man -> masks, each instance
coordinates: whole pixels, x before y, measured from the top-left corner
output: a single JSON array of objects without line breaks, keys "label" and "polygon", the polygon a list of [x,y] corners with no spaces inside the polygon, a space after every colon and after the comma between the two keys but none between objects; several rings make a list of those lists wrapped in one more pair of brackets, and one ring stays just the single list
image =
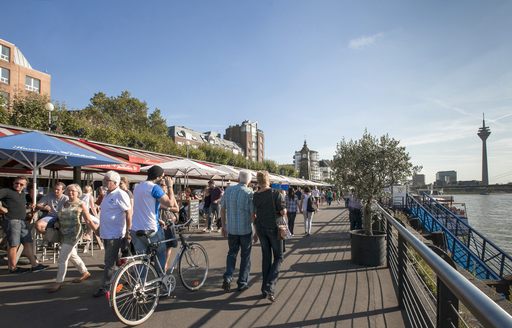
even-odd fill
[{"label": "man", "polygon": [[64,195],[64,191],[66,186],[63,182],[57,182],[54,188],[54,192],[47,195],[42,198],[40,202],[36,205],[36,209],[47,212],[46,216],[43,217],[36,222],[35,226],[37,231],[43,234],[45,233],[47,227],[53,227],[53,226],[57,219],[57,215],[58,211],[63,207],[61,206],[69,200],[68,196]]},{"label": "man", "polygon": [[102,200],[100,207],[100,236],[103,240],[105,252],[104,259],[104,272],[101,287],[92,296],[99,297],[105,294],[109,287],[122,244],[124,238],[129,239],[129,234],[128,232],[131,227],[132,213],[131,202],[128,194],[119,188],[120,180],[120,175],[114,171],[109,171],[104,175],[103,184],[107,190]]},{"label": "man", "polygon": [[350,223],[350,230],[358,229],[362,229],[362,213],[361,209],[362,207],[361,200],[357,198],[354,187],[350,188],[350,192],[351,192],[348,198],[349,219]]},{"label": "man", "polygon": [[226,189],[224,196],[222,197],[221,206],[222,234],[228,238],[228,245],[229,249],[226,261],[226,270],[223,277],[223,283],[222,287],[226,292],[230,291],[231,282],[236,263],[236,260],[239,249],[241,250],[240,261],[240,269],[237,283],[239,292],[247,289],[251,263],[250,259],[252,235],[253,195],[253,190],[247,186],[251,180],[251,173],[245,169],[239,172],[239,183]]},{"label": "man", "polygon": [[[137,236],[136,232],[140,230],[151,231],[150,242],[156,242],[165,240],[164,232],[159,223],[159,211],[160,205],[164,206],[172,212],[178,212],[179,208],[175,199],[173,191],[173,183],[170,177],[164,177],[164,171],[160,166],[154,165],[147,171],[147,180],[138,184],[134,190],[134,209],[133,220],[130,233],[135,250],[138,254],[146,253],[147,247],[147,238]],[[162,269],[165,269],[166,259],[166,245],[162,242],[157,251],[157,257]],[[163,179],[167,186],[167,195],[162,189],[159,184]]]},{"label": "man", "polygon": [[208,221],[207,223],[208,227],[203,231],[208,232],[212,231],[212,225],[214,221],[214,215],[217,222],[216,227],[220,228],[219,223],[220,225],[219,215],[220,217],[220,203],[222,196],[222,190],[218,187],[216,187],[213,179],[208,182],[208,186],[210,198],[210,204],[209,208]]},{"label": "man", "polygon": [[23,244],[23,251],[31,263],[32,267],[31,272],[41,271],[49,267],[38,263],[33,252],[32,236],[26,221],[26,202],[24,190],[28,182],[25,177],[17,177],[14,182],[12,189],[6,188],[0,189],[0,201],[2,205],[1,213],[4,214],[3,228],[7,237],[8,245],[7,255],[8,261],[8,269],[10,273],[23,273],[31,270],[22,268],[17,267],[17,250],[20,244]]}]

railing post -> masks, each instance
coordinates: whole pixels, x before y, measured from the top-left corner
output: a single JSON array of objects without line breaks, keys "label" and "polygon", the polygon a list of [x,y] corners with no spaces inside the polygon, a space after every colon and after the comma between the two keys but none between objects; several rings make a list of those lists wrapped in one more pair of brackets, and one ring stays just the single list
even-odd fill
[{"label": "railing post", "polygon": [[389,220],[385,219],[386,223],[386,261],[387,267],[390,267],[390,259],[392,231],[391,228],[392,230],[391,222],[390,224]]},{"label": "railing post", "polygon": [[407,258],[406,242],[404,238],[399,234],[398,239],[398,277],[399,303],[400,307],[404,308],[404,296],[405,292],[404,287],[404,282],[406,271],[406,256]]},{"label": "railing post", "polygon": [[459,301],[446,285],[437,277],[437,328],[446,328],[459,327],[458,323],[459,321],[458,313],[459,307]]}]

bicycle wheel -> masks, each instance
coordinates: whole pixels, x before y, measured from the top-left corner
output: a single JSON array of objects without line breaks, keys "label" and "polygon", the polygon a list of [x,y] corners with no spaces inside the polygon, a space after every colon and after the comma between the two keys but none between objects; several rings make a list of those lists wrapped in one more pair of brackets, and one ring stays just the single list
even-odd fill
[{"label": "bicycle wheel", "polygon": [[191,291],[197,290],[203,286],[207,277],[209,261],[206,251],[200,244],[194,243],[189,243],[180,256],[179,265],[179,275],[183,285],[187,289]]},{"label": "bicycle wheel", "polygon": [[114,278],[110,288],[111,305],[115,314],[122,323],[131,326],[139,325],[148,319],[154,311],[158,303],[160,292],[160,280],[154,267],[145,261],[137,260],[127,264],[119,269]]}]

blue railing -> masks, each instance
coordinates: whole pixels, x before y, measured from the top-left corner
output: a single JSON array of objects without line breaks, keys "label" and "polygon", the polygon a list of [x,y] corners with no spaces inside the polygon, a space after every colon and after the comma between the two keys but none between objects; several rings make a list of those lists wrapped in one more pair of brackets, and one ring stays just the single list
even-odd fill
[{"label": "blue railing", "polygon": [[[444,218],[438,218],[436,214],[432,213],[426,206],[407,193],[406,202],[406,208],[408,212],[419,219],[424,230],[429,233],[440,231],[444,233],[446,244],[446,248],[454,262],[460,265],[479,279],[487,279],[500,280],[502,276],[491,267],[469,248],[466,241],[463,241],[458,238],[469,238],[471,227],[459,220],[454,221],[455,226],[452,225],[446,226],[443,223]],[[466,233],[459,233],[461,231]]]},{"label": "blue railing", "polygon": [[461,243],[465,244],[466,247],[492,270],[495,275],[501,279],[512,274],[512,257],[491,241],[469,225],[467,221],[462,219],[432,197],[425,194],[422,196],[423,204],[429,209],[431,213],[435,214],[439,221],[453,233]]}]

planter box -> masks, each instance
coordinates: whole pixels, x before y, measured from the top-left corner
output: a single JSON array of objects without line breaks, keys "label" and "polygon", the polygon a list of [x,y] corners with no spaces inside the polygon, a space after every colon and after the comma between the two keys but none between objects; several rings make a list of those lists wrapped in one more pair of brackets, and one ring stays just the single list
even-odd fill
[{"label": "planter box", "polygon": [[363,230],[351,230],[351,257],[352,263],[364,266],[382,266],[386,265],[386,234],[381,231],[373,231],[373,236],[367,236]]}]

